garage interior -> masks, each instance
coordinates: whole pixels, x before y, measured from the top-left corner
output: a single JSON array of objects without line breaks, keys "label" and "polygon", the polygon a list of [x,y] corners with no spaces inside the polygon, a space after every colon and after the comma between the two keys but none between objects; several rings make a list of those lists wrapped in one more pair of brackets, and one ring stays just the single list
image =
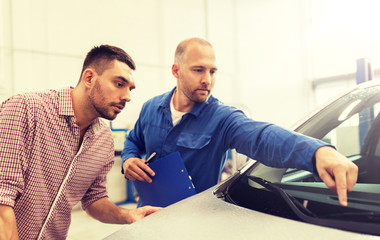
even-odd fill
[{"label": "garage interior", "polygon": [[[136,195],[132,183],[125,180],[120,172],[121,160],[120,155],[126,135],[136,122],[143,103],[150,98],[172,89],[176,84],[171,72],[175,47],[182,40],[191,37],[205,38],[212,43],[216,53],[218,68],[217,83],[212,94],[226,104],[240,108],[251,118],[272,123],[289,128],[307,114],[334,96],[357,84],[357,74],[364,74],[377,81],[380,75],[380,16],[377,12],[380,5],[377,0],[348,1],[340,0],[178,0],[119,0],[103,1],[99,0],[65,1],[33,0],[0,0],[0,101],[18,93],[75,86],[78,80],[84,56],[91,47],[103,44],[116,45],[126,50],[135,60],[137,67],[135,77],[137,86],[132,95],[132,100],[115,120],[107,122],[113,131],[115,146],[115,163],[107,177],[109,196],[112,201],[127,208],[136,208]],[[69,239],[101,239],[120,229],[122,225],[102,224],[86,215],[78,205],[72,210],[72,222],[69,232]],[[232,151],[223,176],[225,179],[245,162],[246,158]]]}]

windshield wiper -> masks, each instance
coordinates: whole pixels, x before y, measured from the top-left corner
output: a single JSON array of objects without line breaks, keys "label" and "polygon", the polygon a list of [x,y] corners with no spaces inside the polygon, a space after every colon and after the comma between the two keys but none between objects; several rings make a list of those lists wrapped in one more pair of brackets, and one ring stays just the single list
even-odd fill
[{"label": "windshield wiper", "polygon": [[261,178],[252,176],[248,176],[249,179],[259,184],[264,187],[268,190],[281,196],[296,215],[299,217],[297,213],[300,211],[308,216],[313,217],[317,217],[315,214],[305,207],[296,199],[292,196],[276,185],[272,184],[272,183]]},{"label": "windshield wiper", "polygon": [[[302,205],[299,201],[289,194],[285,192],[282,188],[272,183],[261,178],[256,177],[252,176],[247,176],[249,179],[262,186],[271,192],[276,194],[280,196],[297,216],[300,220],[306,222],[322,226],[331,227],[351,231],[357,232],[361,233],[372,234],[380,236],[380,225],[368,221],[369,217],[374,217],[378,218],[380,215],[380,213],[374,212],[362,212],[362,218],[366,213],[368,218],[364,222],[357,219],[354,220],[350,218],[350,220],[332,219],[334,213],[326,217],[318,217],[308,209]],[[345,219],[349,215],[344,216],[341,212],[340,218]],[[345,214],[350,214],[350,217],[353,216],[353,212]],[[356,214],[357,217],[361,214]]]},{"label": "windshield wiper", "polygon": [[376,222],[380,222],[380,214],[379,212],[369,211],[366,211],[362,212],[349,212],[337,213],[325,215],[323,216],[324,218],[339,219],[349,219],[354,221],[367,222],[365,221],[371,222],[369,221]]},{"label": "windshield wiper", "polygon": [[222,184],[221,184],[215,189],[214,189],[213,193],[216,197],[221,198],[225,198],[229,188],[231,184],[239,179],[243,176],[244,176],[246,172],[250,171],[250,170],[258,163],[250,159],[249,161],[236,172],[225,180],[224,180]]}]

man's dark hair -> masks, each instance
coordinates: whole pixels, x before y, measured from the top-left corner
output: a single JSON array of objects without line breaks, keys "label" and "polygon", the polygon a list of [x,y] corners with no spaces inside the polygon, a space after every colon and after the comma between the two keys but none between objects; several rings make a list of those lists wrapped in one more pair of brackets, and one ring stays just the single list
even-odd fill
[{"label": "man's dark hair", "polygon": [[109,66],[110,62],[117,60],[126,64],[133,70],[135,70],[136,66],[133,60],[125,51],[120,48],[114,46],[108,45],[102,45],[98,46],[94,46],[91,50],[87,55],[84,61],[78,85],[81,80],[81,77],[86,68],[92,67],[100,76]]}]

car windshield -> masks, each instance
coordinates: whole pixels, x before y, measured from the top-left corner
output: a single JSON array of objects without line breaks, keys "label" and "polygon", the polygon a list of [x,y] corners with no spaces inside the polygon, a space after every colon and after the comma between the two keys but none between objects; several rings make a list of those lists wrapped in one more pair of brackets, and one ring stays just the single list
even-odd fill
[{"label": "car windshield", "polygon": [[380,85],[375,85],[365,88],[359,88],[337,99],[300,125],[295,131],[324,141],[336,147],[339,152],[358,165],[359,169],[358,181],[353,192],[348,193],[348,207],[340,206],[336,193],[328,189],[318,176],[304,170],[290,169],[277,169],[267,167],[259,163],[251,164],[248,170],[240,171],[239,176],[219,188],[227,190],[223,196],[226,201],[248,208],[278,216],[325,226],[369,234],[380,235],[380,109]]},{"label": "car windshield", "polygon": [[[358,183],[371,183],[380,184],[380,117],[379,113],[380,109],[380,86],[355,90],[334,102],[296,129],[297,132],[320,139],[335,146],[339,152],[358,165],[359,169]],[[288,169],[281,181],[284,182],[294,182],[298,181],[307,182],[314,182],[320,180],[314,177],[308,178],[312,175],[305,172],[302,176],[302,171],[298,171],[293,169]]]}]

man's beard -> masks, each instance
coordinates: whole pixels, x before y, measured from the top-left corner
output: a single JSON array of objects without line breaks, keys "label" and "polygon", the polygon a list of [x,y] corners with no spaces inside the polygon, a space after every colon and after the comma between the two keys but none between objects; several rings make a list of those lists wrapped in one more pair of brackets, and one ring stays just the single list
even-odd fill
[{"label": "man's beard", "polygon": [[111,114],[109,110],[110,106],[106,105],[104,95],[100,85],[97,80],[95,83],[94,87],[90,93],[89,95],[89,99],[92,105],[96,111],[100,116],[100,117],[104,118],[108,120],[113,120],[116,118],[117,114]]},{"label": "man's beard", "polygon": [[208,99],[210,95],[210,91],[207,95],[200,95],[197,91],[193,91],[190,95],[190,97],[189,97],[193,102],[200,103],[207,102]]}]

